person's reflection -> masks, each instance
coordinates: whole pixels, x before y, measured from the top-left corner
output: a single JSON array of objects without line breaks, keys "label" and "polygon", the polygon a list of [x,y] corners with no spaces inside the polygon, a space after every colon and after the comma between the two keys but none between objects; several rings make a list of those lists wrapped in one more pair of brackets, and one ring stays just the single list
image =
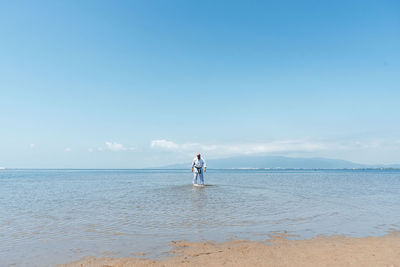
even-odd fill
[{"label": "person's reflection", "polygon": [[207,208],[207,188],[205,187],[194,187],[192,188],[191,197],[191,207],[194,215],[198,216],[197,220],[198,219],[201,220],[205,218],[207,216],[202,216],[205,215],[204,212]]}]

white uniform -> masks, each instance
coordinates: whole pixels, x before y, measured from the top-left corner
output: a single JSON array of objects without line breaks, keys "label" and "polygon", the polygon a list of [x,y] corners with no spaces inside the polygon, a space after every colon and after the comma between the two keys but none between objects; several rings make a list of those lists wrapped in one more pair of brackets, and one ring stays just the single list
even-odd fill
[{"label": "white uniform", "polygon": [[193,184],[197,184],[197,180],[199,177],[200,181],[200,184],[204,185],[204,181],[203,172],[204,168],[206,168],[206,163],[202,158],[198,159],[197,157],[193,160],[192,165],[193,170],[194,168],[194,173]]}]

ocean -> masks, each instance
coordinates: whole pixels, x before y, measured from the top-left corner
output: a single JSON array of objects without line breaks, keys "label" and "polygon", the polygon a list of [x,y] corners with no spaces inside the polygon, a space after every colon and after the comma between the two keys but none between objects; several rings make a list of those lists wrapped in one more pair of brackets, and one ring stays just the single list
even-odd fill
[{"label": "ocean", "polygon": [[0,170],[0,248],[0,266],[51,266],[72,261],[88,255],[99,256],[134,256],[134,252],[145,253],[145,257],[158,258],[169,255],[169,242],[176,240],[200,241],[205,240],[225,241],[235,239],[265,240],[269,235],[277,232],[289,234],[294,239],[310,238],[319,235],[376,236],[400,230],[400,170],[208,170],[205,176],[206,188],[196,188],[191,186],[192,176],[190,170],[38,170],[16,169],[12,170]]}]

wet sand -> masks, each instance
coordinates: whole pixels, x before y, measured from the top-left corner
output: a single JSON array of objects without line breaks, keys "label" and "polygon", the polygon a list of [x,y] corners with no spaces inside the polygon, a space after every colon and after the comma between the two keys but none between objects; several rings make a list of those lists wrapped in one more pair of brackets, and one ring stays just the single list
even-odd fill
[{"label": "wet sand", "polygon": [[390,267],[400,267],[400,233],[396,232],[380,237],[373,237],[353,238],[342,236],[325,237],[321,236],[306,240],[289,240],[283,235],[277,234],[264,242],[258,242],[242,240],[218,243],[212,242],[197,242],[177,241],[171,242],[173,256],[158,260],[145,259],[132,257],[133,258],[86,257],[80,260],[59,266],[69,267],[82,266],[171,266],[272,266],[276,267],[283,266],[311,267],[316,266],[350,266],[377,267],[381,266]]}]

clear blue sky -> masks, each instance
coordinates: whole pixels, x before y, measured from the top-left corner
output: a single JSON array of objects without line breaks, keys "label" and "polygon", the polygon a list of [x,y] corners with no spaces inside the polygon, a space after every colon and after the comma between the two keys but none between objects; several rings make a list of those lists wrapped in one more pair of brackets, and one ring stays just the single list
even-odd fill
[{"label": "clear blue sky", "polygon": [[202,152],[207,159],[250,154],[309,157],[318,156],[344,159],[364,163],[400,163],[400,1],[134,1],[10,1],[0,1],[0,167],[89,167],[134,168],[165,165],[171,163],[191,161],[196,151]]}]

